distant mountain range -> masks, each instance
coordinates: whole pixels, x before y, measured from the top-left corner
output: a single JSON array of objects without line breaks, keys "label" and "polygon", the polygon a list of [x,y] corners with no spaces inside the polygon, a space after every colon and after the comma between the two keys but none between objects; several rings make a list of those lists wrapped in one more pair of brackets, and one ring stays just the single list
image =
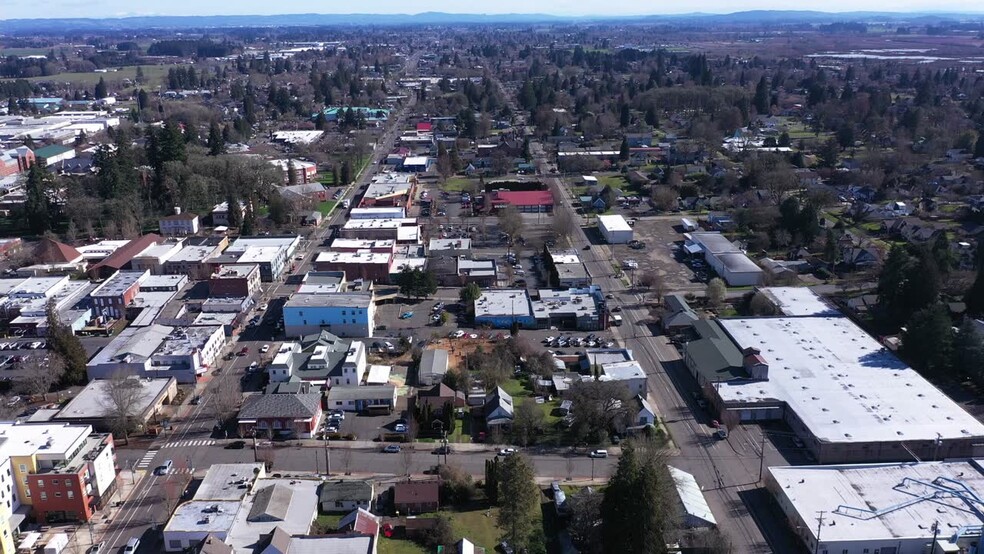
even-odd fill
[{"label": "distant mountain range", "polygon": [[258,27],[335,26],[392,26],[417,25],[593,23],[609,21],[623,23],[659,23],[697,25],[815,24],[850,21],[862,22],[945,21],[984,21],[984,13],[928,12],[831,12],[784,10],[756,10],[722,14],[697,13],[674,15],[617,16],[563,16],[544,14],[458,14],[438,12],[427,12],[415,14],[304,14],[258,15],[172,16],[142,16],[118,18],[9,19],[0,21],[0,34],[84,32],[123,30]]}]

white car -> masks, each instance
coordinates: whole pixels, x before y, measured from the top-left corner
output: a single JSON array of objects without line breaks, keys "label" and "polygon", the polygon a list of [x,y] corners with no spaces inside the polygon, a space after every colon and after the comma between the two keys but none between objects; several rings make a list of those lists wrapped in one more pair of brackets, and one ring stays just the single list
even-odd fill
[{"label": "white car", "polygon": [[461,338],[465,336],[464,332],[460,330],[457,330],[449,334],[450,338]]},{"label": "white car", "polygon": [[468,335],[470,339],[478,339],[479,337],[479,335],[474,333]]},{"label": "white car", "polygon": [[267,303],[263,303],[259,305],[258,310],[261,311],[265,311],[268,309],[268,305]]},{"label": "white car", "polygon": [[250,371],[254,371],[259,368],[259,363],[255,361],[249,365],[249,369]]},{"label": "white car", "polygon": [[498,451],[498,455],[501,456],[505,457],[510,456],[516,453],[518,451],[514,448],[504,448]]},{"label": "white car", "polygon": [[552,343],[555,339],[555,337],[551,336],[547,336],[543,341],[543,342],[548,343]]},{"label": "white car", "polygon": [[260,349],[260,353],[267,353],[270,349],[270,345],[268,344],[264,344]]},{"label": "white car", "polygon": [[589,453],[589,457],[594,458],[608,458],[608,451],[603,449],[598,450],[594,450]]}]

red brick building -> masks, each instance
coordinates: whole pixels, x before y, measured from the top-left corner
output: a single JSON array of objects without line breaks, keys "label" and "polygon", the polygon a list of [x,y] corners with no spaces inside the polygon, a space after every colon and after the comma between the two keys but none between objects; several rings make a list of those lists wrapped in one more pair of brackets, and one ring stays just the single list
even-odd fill
[{"label": "red brick building", "polygon": [[209,292],[212,297],[236,298],[251,297],[260,289],[261,279],[259,264],[228,264],[218,266],[209,279]]},{"label": "red brick building", "polygon": [[88,521],[99,508],[103,507],[115,490],[116,483],[114,443],[111,434],[101,435],[90,435],[82,449],[62,466],[56,466],[27,475],[27,486],[33,506],[33,514],[37,522]]},{"label": "red brick building", "polygon": [[36,162],[35,155],[32,150],[25,146],[20,147],[0,152],[0,178],[25,172]]}]

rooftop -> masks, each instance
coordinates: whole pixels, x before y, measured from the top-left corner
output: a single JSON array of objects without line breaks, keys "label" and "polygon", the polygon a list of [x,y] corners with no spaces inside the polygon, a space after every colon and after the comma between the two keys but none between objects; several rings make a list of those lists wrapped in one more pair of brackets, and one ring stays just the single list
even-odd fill
[{"label": "rooftop", "polygon": [[319,495],[320,502],[324,503],[327,502],[333,503],[337,501],[371,501],[374,489],[372,481],[366,480],[338,480],[336,481],[326,481],[322,486]]},{"label": "rooftop", "polygon": [[544,289],[538,291],[540,300],[533,302],[533,307],[536,317],[541,318],[550,315],[573,315],[578,317],[596,315],[600,309],[601,293],[597,286],[582,288],[560,289]]},{"label": "rooftop", "polygon": [[220,266],[216,272],[211,274],[210,279],[242,279],[248,277],[253,271],[259,271],[259,266],[256,264],[224,264]]},{"label": "rooftop", "polygon": [[252,247],[265,248],[286,248],[300,243],[300,236],[294,235],[286,235],[284,236],[251,236],[241,237],[237,239],[227,248],[226,253],[242,252]]},{"label": "rooftop", "polygon": [[788,316],[816,316],[839,315],[839,313],[808,288],[804,287],[765,287],[758,290],[774,304],[781,314]]},{"label": "rooftop", "polygon": [[496,289],[492,290],[483,290],[481,296],[475,303],[475,317],[508,316],[531,317],[533,313],[530,299],[525,289]]},{"label": "rooftop", "polygon": [[774,318],[733,319],[719,320],[741,350],[755,346],[769,365],[769,379],[765,381],[732,381],[718,385],[718,394],[727,402],[751,403],[782,400],[818,439],[831,442],[856,442],[934,440],[939,436],[946,439],[984,436],[984,426],[939,390],[845,317],[778,317]]},{"label": "rooftop", "polygon": [[[279,479],[260,479],[254,486],[255,494],[247,497],[232,527],[228,539],[237,552],[250,551],[261,541],[260,537],[269,534],[277,527],[289,534],[307,534],[317,513],[318,489],[321,483],[320,479],[295,477]],[[280,491],[268,490],[276,485]],[[288,489],[290,494],[283,493],[283,489]]]},{"label": "rooftop", "polygon": [[297,293],[291,296],[284,305],[284,308],[325,307],[356,308],[363,308],[367,309],[373,302],[373,292],[336,292],[334,293]]},{"label": "rooftop", "polygon": [[258,475],[263,476],[263,463],[226,463],[224,464],[211,464],[194,497],[195,500],[205,500],[240,501],[248,492],[250,487]]},{"label": "rooftop", "polygon": [[118,271],[103,282],[97,289],[89,294],[93,297],[114,297],[122,295],[133,286],[149,276],[149,271]]},{"label": "rooftop", "polygon": [[150,358],[174,328],[155,324],[145,327],[128,327],[112,340],[89,361],[89,365],[109,364],[119,362],[128,359],[134,362],[141,362]]},{"label": "rooftop", "polygon": [[165,527],[163,532],[207,532],[226,533],[231,529],[240,508],[240,501],[192,500],[178,506]]},{"label": "rooftop", "polygon": [[623,216],[619,215],[599,215],[598,218],[599,226],[603,226],[610,231],[629,231],[633,230]]},{"label": "rooftop", "polygon": [[433,238],[429,240],[428,249],[430,251],[455,250],[467,250],[471,249],[471,239],[466,238],[448,239]]},{"label": "rooftop", "polygon": [[415,226],[418,221],[414,218],[389,218],[387,219],[349,219],[342,228],[347,229],[395,229],[406,226]]},{"label": "rooftop", "polygon": [[694,232],[690,234],[692,240],[696,243],[700,244],[703,249],[710,254],[715,255],[730,252],[739,253],[740,249],[724,236],[716,232]]},{"label": "rooftop", "polygon": [[519,191],[497,190],[492,192],[492,198],[493,202],[506,203],[517,206],[526,206],[553,205],[553,194],[549,191]]},{"label": "rooftop", "polygon": [[88,425],[77,425],[66,423],[52,423],[22,424],[18,422],[0,422],[0,459],[5,459],[11,456],[29,456],[35,454],[42,454],[50,458],[65,457],[79,447],[92,432],[92,427]]},{"label": "rooftop", "polygon": [[197,351],[202,349],[212,336],[218,333],[225,335],[221,326],[198,326],[196,327],[186,327],[174,328],[165,338],[160,348],[154,353],[166,356],[179,356],[190,355]]},{"label": "rooftop", "polygon": [[562,251],[550,251],[549,254],[554,265],[561,264],[580,264],[581,262],[578,252],[574,250],[566,250]]},{"label": "rooftop", "polygon": [[253,394],[246,397],[243,402],[239,414],[239,420],[252,420],[265,418],[278,417],[301,419],[309,419],[318,413],[321,403],[321,393],[309,393],[305,394]]},{"label": "rooftop", "polygon": [[834,542],[873,539],[888,540],[900,538],[922,537],[928,540],[932,535],[931,524],[939,522],[941,537],[948,537],[964,526],[979,526],[984,522],[978,509],[979,501],[967,500],[984,494],[984,477],[980,460],[967,461],[786,467],[770,467],[769,472],[780,490],[789,500],[789,508],[799,514],[801,521],[809,522],[805,529],[815,538],[818,511],[823,510],[825,515],[821,530],[821,540]]},{"label": "rooftop", "polygon": [[336,251],[347,250],[392,250],[395,246],[395,240],[391,239],[360,239],[336,238],[331,244],[331,249]]},{"label": "rooftop", "polygon": [[[112,415],[113,405],[110,395],[111,380],[91,380],[53,419],[77,419],[102,418]],[[173,378],[147,379],[132,377],[125,381],[140,390],[139,394],[133,404],[131,412],[134,415],[142,414],[154,404],[156,399],[166,391],[174,380]]]},{"label": "rooftop", "polygon": [[[328,252],[319,252],[314,261],[317,264],[333,263],[334,264],[356,264],[360,265],[377,264],[389,264],[392,257],[392,253],[381,253],[368,251],[346,252],[341,252],[332,251]],[[372,220],[361,220],[364,221],[374,221]]]},{"label": "rooftop", "polygon": [[615,381],[634,379],[644,379],[646,376],[645,372],[638,361],[623,361],[605,364],[602,368],[604,373],[602,380],[617,380]]}]

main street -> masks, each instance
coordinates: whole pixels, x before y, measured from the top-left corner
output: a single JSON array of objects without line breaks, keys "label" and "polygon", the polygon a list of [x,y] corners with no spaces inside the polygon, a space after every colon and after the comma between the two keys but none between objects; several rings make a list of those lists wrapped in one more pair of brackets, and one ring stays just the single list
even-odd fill
[{"label": "main street", "polygon": [[[623,325],[612,329],[620,343],[631,351],[647,372],[649,392],[676,446],[671,455],[671,464],[694,475],[717,519],[719,529],[732,541],[736,553],[798,552],[802,547],[782,526],[772,523],[781,521],[781,515],[772,507],[764,490],[759,487],[759,472],[763,462],[761,454],[765,446],[764,465],[787,465],[787,461],[769,440],[763,441],[760,427],[737,426],[724,441],[714,438],[707,413],[697,406],[691,394],[697,387],[676,350],[663,336],[654,336],[647,324],[652,318],[645,294],[631,290],[621,278],[614,275],[615,258],[609,244],[591,244],[582,227],[578,227],[569,238],[572,246],[580,253],[593,283],[616,297],[610,302],[622,308]],[[554,209],[567,210],[575,221],[581,220],[572,205],[569,189],[550,171],[546,154],[541,144],[534,143],[530,146],[539,171],[560,202]]]}]

